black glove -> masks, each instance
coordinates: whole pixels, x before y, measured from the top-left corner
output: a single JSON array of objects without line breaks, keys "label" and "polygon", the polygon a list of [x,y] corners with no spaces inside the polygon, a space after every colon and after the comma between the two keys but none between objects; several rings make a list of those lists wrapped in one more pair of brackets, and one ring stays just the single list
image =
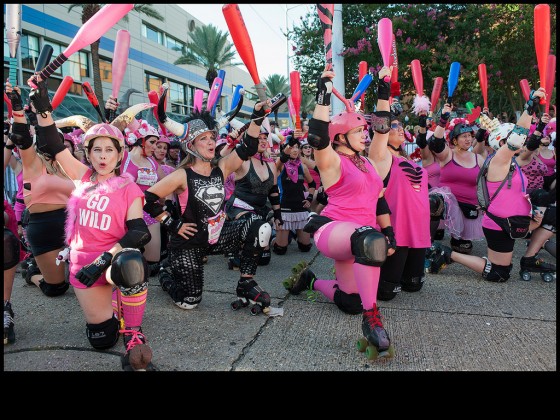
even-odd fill
[{"label": "black glove", "polygon": [[37,113],[40,114],[44,114],[47,112],[51,112],[53,111],[48,92],[47,82],[44,80],[37,83],[37,89],[32,89],[30,93],[30,100],[33,104]]},{"label": "black glove", "polygon": [[328,196],[326,192],[325,193],[324,188],[319,188],[316,198],[318,203],[326,206],[328,203]]},{"label": "black glove", "polygon": [[419,115],[418,118],[418,123],[419,127],[424,128],[428,127],[427,126],[427,115]]},{"label": "black glove", "polygon": [[424,149],[427,145],[427,134],[425,133],[421,133],[419,132],[416,138],[416,142],[417,146],[421,149]]},{"label": "black glove", "polygon": [[[256,108],[254,108],[252,114],[250,118],[256,125],[261,126],[263,122],[266,115],[264,107],[264,105],[260,110],[256,110]],[[158,107],[158,111],[159,113],[159,109]]]},{"label": "black glove", "polygon": [[488,136],[488,131],[483,128],[479,128],[475,136],[476,140],[476,141],[480,143],[485,141]]},{"label": "black glove", "polygon": [[533,115],[538,108],[539,102],[540,104],[540,97],[538,97],[534,96],[535,90],[530,91],[529,99],[524,106],[524,108],[527,112],[529,115]]},{"label": "black glove", "polygon": [[33,140],[29,131],[29,126],[26,124],[14,122],[12,129],[12,133],[9,136],[10,140],[21,150],[25,150],[31,147],[33,143]]},{"label": "black glove", "polygon": [[168,199],[164,201],[164,210],[168,212],[171,216],[172,218],[176,219],[180,219],[180,214],[179,210],[176,205],[172,200]]},{"label": "black glove", "polygon": [[166,226],[168,232],[172,232],[177,234],[180,228],[183,224],[183,222],[178,218],[173,218],[172,216],[168,216],[170,217],[165,218],[162,223]]},{"label": "black glove", "polygon": [[450,113],[448,112],[441,114],[440,119],[438,125],[443,128],[445,128],[449,119],[450,115]]},{"label": "black glove", "polygon": [[322,77],[324,78],[319,77],[316,85],[317,89],[316,94],[316,104],[324,106],[329,106],[331,101],[331,96],[333,89],[333,83],[331,79],[327,77]]},{"label": "black glove", "polygon": [[83,284],[87,287],[92,286],[109,266],[112,260],[112,254],[108,252],[104,252],[91,263],[82,267],[76,274],[76,278]]},{"label": "black glove", "polygon": [[37,118],[36,113],[32,111],[31,106],[28,102],[28,105],[25,106],[24,111],[28,120],[31,125],[36,126],[38,125],[38,121]]},{"label": "black glove", "polygon": [[299,140],[294,136],[288,136],[288,142],[287,144],[291,147],[295,146],[293,145],[298,145],[299,147]]},{"label": "black glove", "polygon": [[392,226],[388,226],[380,230],[387,238],[388,240],[388,248],[396,250],[397,246],[393,228]]},{"label": "black glove", "polygon": [[386,82],[385,83],[384,78],[380,78],[378,82],[378,89],[377,94],[378,100],[389,100],[391,88],[390,90],[390,81]]},{"label": "black glove", "polygon": [[290,158],[289,155],[284,152],[285,146],[284,147],[280,149],[280,160],[282,163],[286,163]]},{"label": "black glove", "polygon": [[547,123],[546,123],[540,119],[535,130],[542,134],[543,133],[545,128],[547,125]]},{"label": "black glove", "polygon": [[274,215],[273,218],[279,221],[279,225],[283,225],[284,222],[283,221],[281,213],[281,209],[280,208],[278,209],[274,209],[273,212]]},{"label": "black glove", "polygon": [[8,95],[10,99],[13,111],[19,111],[23,110],[23,106],[22,99],[19,93],[14,89]]}]

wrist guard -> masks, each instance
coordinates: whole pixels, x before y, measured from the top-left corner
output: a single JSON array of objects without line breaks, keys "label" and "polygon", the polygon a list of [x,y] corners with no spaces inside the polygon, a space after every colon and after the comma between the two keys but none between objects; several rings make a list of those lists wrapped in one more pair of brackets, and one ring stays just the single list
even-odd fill
[{"label": "wrist guard", "polygon": [[311,188],[316,189],[316,184],[315,180],[312,181],[308,183],[308,188]]},{"label": "wrist guard", "polygon": [[533,133],[527,140],[526,144],[524,145],[526,146],[528,150],[533,151],[537,149],[540,146],[542,137]]},{"label": "wrist guard", "polygon": [[[261,126],[266,115],[264,108],[263,106],[260,110],[253,109],[253,110],[252,114],[250,118],[256,125]],[[159,113],[159,108],[158,111]]]},{"label": "wrist guard", "polygon": [[11,102],[12,107],[12,111],[16,111],[15,112],[23,110],[23,106],[22,99],[20,95],[16,90],[12,90],[8,95]]},{"label": "wrist guard", "polygon": [[374,132],[381,134],[387,134],[390,130],[390,123],[391,115],[389,111],[378,111],[371,114],[371,126]]},{"label": "wrist guard", "polygon": [[388,248],[396,249],[397,246],[393,228],[392,226],[388,226],[380,230],[387,238],[388,246]]},{"label": "wrist guard", "polygon": [[9,137],[12,142],[21,150],[25,150],[31,147],[33,143],[33,140],[29,131],[29,126],[26,124],[15,122],[12,127],[12,132]]},{"label": "wrist guard", "polygon": [[443,138],[444,137],[440,138],[434,136],[428,144],[430,150],[435,153],[441,153],[445,149],[446,143],[445,139]]},{"label": "wrist guard", "polygon": [[483,128],[479,128],[475,136],[477,142],[481,143],[485,141],[488,136],[488,131]]},{"label": "wrist guard", "polygon": [[441,114],[441,116],[439,120],[438,125],[443,128],[445,128],[447,124],[450,114],[448,113],[444,113],[446,114]]},{"label": "wrist guard", "polygon": [[37,84],[37,89],[32,89],[29,96],[30,100],[33,104],[37,113],[45,117],[47,112],[51,112],[53,111],[51,103],[48,94],[47,81],[42,81]]},{"label": "wrist guard", "polygon": [[543,133],[545,128],[547,124],[541,120],[540,119],[535,130],[536,131],[540,132],[541,134]]},{"label": "wrist guard", "polygon": [[383,78],[382,78],[378,80],[378,85],[377,94],[378,100],[389,100],[391,90],[390,81],[389,82],[385,82]]},{"label": "wrist guard", "polygon": [[179,230],[183,223],[180,219],[175,219],[169,215],[165,217],[164,218],[161,223],[166,227],[168,231],[177,234]]},{"label": "wrist guard", "polygon": [[331,79],[326,77],[322,78],[320,76],[316,85],[317,89],[316,94],[316,101],[317,105],[329,106],[331,101],[331,96],[333,88],[333,83]]},{"label": "wrist guard", "polygon": [[283,225],[283,221],[281,213],[281,209],[274,209],[273,211],[273,215],[274,219],[278,220],[280,225]]},{"label": "wrist guard", "polygon": [[160,197],[153,193],[149,191],[144,191],[145,199],[145,204],[143,210],[151,216],[151,217],[156,218],[162,214],[165,211],[162,205],[159,203]]},{"label": "wrist guard", "polygon": [[427,115],[422,115],[418,116],[418,123],[419,127],[424,128],[428,127],[427,126]]},{"label": "wrist guard", "polygon": [[416,142],[417,146],[421,149],[424,149],[427,145],[427,133],[418,133],[417,137],[416,138]]},{"label": "wrist guard", "polygon": [[[252,137],[246,131],[244,137],[243,142],[241,142],[236,146],[235,150],[240,158],[245,161],[249,160],[251,156],[258,152],[258,138]],[[262,124],[262,118],[261,120]]]},{"label": "wrist guard", "polygon": [[36,126],[36,142],[37,150],[47,157],[51,159],[55,159],[55,156],[62,151],[66,150],[63,139],[56,128],[55,123],[45,127],[40,126]]},{"label": "wrist guard", "polygon": [[36,126],[38,125],[37,117],[35,112],[33,112],[30,105],[27,105],[24,109],[24,111],[28,120],[31,125]]},{"label": "wrist guard", "polygon": [[524,107],[525,111],[530,115],[533,115],[538,108],[538,106],[540,102],[540,98],[535,96],[534,97],[535,90],[531,90],[529,97],[529,99],[526,103]]},{"label": "wrist guard", "polygon": [[76,274],[75,278],[87,287],[92,286],[103,273],[110,265],[112,260],[112,254],[106,251],[98,257],[91,263],[82,267]]},{"label": "wrist guard", "polygon": [[329,136],[329,132],[328,128],[330,123],[326,121],[319,120],[313,118],[309,121],[308,142],[314,149],[319,150],[324,149],[329,146],[330,142]]}]

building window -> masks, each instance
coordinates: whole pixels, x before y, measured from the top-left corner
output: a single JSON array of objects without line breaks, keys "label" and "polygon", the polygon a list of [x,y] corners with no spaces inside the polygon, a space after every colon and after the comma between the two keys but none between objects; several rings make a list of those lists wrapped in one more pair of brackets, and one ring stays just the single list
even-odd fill
[{"label": "building window", "polygon": [[[24,33],[21,38],[20,42],[22,63],[22,69],[29,69],[34,71],[37,59],[38,59],[40,50],[39,47],[39,38],[35,36]],[[5,48],[5,53],[6,51],[9,57],[9,50]],[[53,58],[57,56],[53,54]]]},{"label": "building window", "polygon": [[107,59],[103,58],[100,57],[99,59],[100,77],[102,82],[112,83],[112,62]]},{"label": "building window", "polygon": [[166,44],[167,48],[172,49],[170,50],[176,51],[182,54],[186,53],[186,45],[183,43],[173,38],[166,34],[165,36],[166,40]]},{"label": "building window", "polygon": [[163,45],[163,33],[152,27],[144,23],[142,23],[142,34],[144,37],[157,43]]},{"label": "building window", "polygon": [[79,53],[71,55],[66,63],[63,64],[63,76],[69,75],[75,80],[81,80],[84,78],[90,77],[88,54],[85,52],[80,51]]},{"label": "building window", "polygon": [[148,92],[153,90],[159,93],[159,89],[162,84],[164,83],[164,79],[160,76],[159,76],[145,72],[145,83],[146,91]]},{"label": "building window", "polygon": [[187,86],[183,84],[171,81],[169,83],[169,89],[168,93],[169,97],[169,103],[171,112],[178,114],[186,115],[188,113],[187,100],[186,94],[188,90]]}]

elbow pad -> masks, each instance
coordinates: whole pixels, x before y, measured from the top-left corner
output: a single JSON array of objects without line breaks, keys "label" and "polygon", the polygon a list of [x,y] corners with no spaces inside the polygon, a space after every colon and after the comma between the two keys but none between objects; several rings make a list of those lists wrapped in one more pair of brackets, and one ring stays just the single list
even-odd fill
[{"label": "elbow pad", "polygon": [[329,146],[330,142],[329,135],[329,130],[328,128],[330,123],[326,121],[318,120],[313,118],[309,121],[308,142],[314,149],[319,150],[324,149]]},{"label": "elbow pad", "polygon": [[148,213],[151,217],[155,218],[160,215],[164,212],[163,206],[159,203],[160,197],[155,194],[148,191],[144,192],[146,202],[143,208],[144,211]]},{"label": "elbow pad", "polygon": [[316,188],[316,184],[315,180],[312,181],[308,183],[308,188],[314,188],[314,189]]},{"label": "elbow pad", "polygon": [[269,191],[268,196],[271,206],[280,205],[280,203],[279,190],[277,185],[273,185]]},{"label": "elbow pad", "polygon": [[255,154],[258,150],[258,138],[252,137],[246,131],[244,138],[242,142],[236,146],[235,150],[240,158],[245,161],[249,160],[250,157]]},{"label": "elbow pad", "polygon": [[40,126],[36,126],[36,130],[37,138],[36,142],[37,148],[42,154],[51,159],[54,159],[57,154],[65,150],[64,140],[62,135],[58,131],[54,123],[50,125],[45,127]]},{"label": "elbow pad", "polygon": [[125,223],[128,230],[118,243],[124,248],[140,248],[147,244],[151,239],[151,235],[149,231],[145,221],[141,218],[137,218],[135,219],[127,220]]},{"label": "elbow pad", "polygon": [[426,136],[427,138],[427,133],[418,133],[417,137],[416,138],[416,143],[417,145],[420,149],[424,149],[427,145],[428,144],[427,141]]},{"label": "elbow pad", "polygon": [[435,153],[442,153],[445,148],[446,142],[444,138],[433,137],[433,138],[428,144],[430,150]]},{"label": "elbow pad", "polygon": [[14,122],[12,126],[12,131],[9,135],[10,140],[21,150],[25,150],[31,147],[33,143],[33,140],[30,133],[28,125],[22,123]]},{"label": "elbow pad", "polygon": [[376,212],[376,216],[387,214],[391,215],[391,212],[388,204],[385,198],[386,197],[382,197],[378,199],[377,203]]}]

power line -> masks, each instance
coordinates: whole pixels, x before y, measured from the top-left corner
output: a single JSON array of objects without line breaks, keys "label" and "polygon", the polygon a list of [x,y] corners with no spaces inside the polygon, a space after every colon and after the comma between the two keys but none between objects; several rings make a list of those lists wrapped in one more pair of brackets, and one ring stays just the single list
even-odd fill
[{"label": "power line", "polygon": [[[273,28],[270,23],[271,22],[267,22],[256,10],[253,6],[254,5],[249,4],[248,6],[252,9],[257,16],[263,21],[263,23],[272,29]],[[278,33],[274,28],[273,30],[274,34],[280,39],[283,41],[285,41],[285,36],[281,35],[278,35]]]}]

